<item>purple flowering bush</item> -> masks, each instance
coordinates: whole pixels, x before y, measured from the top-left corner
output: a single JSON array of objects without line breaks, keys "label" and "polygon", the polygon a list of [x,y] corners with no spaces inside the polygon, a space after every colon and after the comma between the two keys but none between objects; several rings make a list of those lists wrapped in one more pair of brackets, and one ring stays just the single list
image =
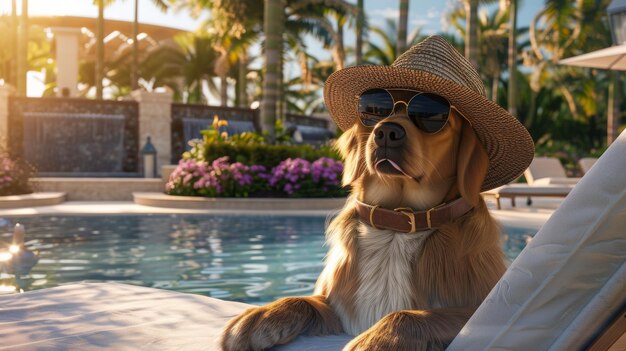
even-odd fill
[{"label": "purple flowering bush", "polygon": [[265,167],[261,166],[246,166],[239,162],[229,163],[227,157],[221,157],[210,163],[193,159],[184,159],[180,161],[178,166],[171,174],[169,180],[166,184],[166,193],[172,195],[195,196],[222,197],[246,197],[257,192],[263,191],[267,176]]},{"label": "purple flowering bush", "polygon": [[327,157],[323,157],[311,162],[300,158],[286,159],[269,171],[264,165],[245,165],[239,162],[229,163],[227,157],[221,157],[210,163],[193,159],[185,159],[180,161],[176,170],[172,173],[166,186],[166,193],[173,195],[221,197],[273,196],[278,197],[326,197],[345,196],[346,192],[342,189],[340,179],[343,166],[341,162]]},{"label": "purple flowering bush", "polygon": [[340,161],[327,157],[323,157],[311,162],[300,158],[283,160],[280,164],[273,168],[269,180],[270,187],[289,196],[300,197],[326,197],[341,196],[345,195],[345,190],[342,189],[340,180],[343,169],[343,165]]},{"label": "purple flowering bush", "polygon": [[26,194],[32,192],[29,181],[29,179],[34,173],[33,169],[27,165],[13,159],[4,153],[0,153],[0,196],[4,196]]}]

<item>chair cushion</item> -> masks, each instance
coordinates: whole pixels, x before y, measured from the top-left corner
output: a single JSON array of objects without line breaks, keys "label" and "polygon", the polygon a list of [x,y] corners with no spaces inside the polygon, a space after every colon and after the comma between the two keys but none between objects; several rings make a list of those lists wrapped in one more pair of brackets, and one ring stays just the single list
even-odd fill
[{"label": "chair cushion", "polygon": [[490,195],[498,195],[503,197],[512,196],[567,196],[573,188],[572,186],[562,185],[531,186],[524,184],[509,184],[483,192],[483,194]]},{"label": "chair cushion", "polygon": [[532,185],[536,179],[551,177],[555,177],[566,178],[567,176],[565,170],[559,160],[559,159],[551,157],[535,157],[528,168],[524,173],[525,176],[528,183]]},{"label": "chair cushion", "polygon": [[583,173],[584,175],[588,172],[598,159],[598,158],[593,157],[590,157],[586,158],[581,158],[578,162],[579,166]]},{"label": "chair cushion", "polygon": [[[202,296],[116,283],[80,283],[10,295],[0,296],[0,332],[1,348],[6,347],[17,350],[137,350],[141,349],[162,350],[217,350],[216,339],[222,327],[230,318],[253,306],[236,302],[230,302]],[[345,335],[323,337],[300,337],[292,343],[275,349],[280,350],[340,350],[352,337]]]},{"label": "chair cushion", "polygon": [[545,177],[547,178],[542,178],[536,179],[533,181],[532,186],[553,185],[576,185],[581,178],[575,177]]}]

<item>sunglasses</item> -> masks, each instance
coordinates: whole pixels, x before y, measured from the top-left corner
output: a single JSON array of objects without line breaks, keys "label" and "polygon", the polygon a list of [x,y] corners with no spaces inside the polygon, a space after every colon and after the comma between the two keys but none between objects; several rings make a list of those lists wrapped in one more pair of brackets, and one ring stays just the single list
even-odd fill
[{"label": "sunglasses", "polygon": [[[450,113],[451,105],[445,98],[435,94],[427,93],[406,89],[371,89],[362,93],[359,97],[358,107],[361,123],[367,127],[373,127],[382,120],[390,116],[393,112],[397,103],[402,103],[406,105],[406,111],[409,118],[414,124],[419,129],[426,133],[433,134],[443,129],[448,119]],[[414,93],[411,98],[407,101],[400,100],[396,101],[391,92],[407,93]]]}]

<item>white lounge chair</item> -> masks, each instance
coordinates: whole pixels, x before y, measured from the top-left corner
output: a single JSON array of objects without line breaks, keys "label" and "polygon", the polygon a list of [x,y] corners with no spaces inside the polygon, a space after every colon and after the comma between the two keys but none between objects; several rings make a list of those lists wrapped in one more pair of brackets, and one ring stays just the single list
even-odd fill
[{"label": "white lounge chair", "polygon": [[554,185],[534,186],[530,186],[526,184],[508,184],[482,193],[483,195],[492,196],[496,199],[496,206],[499,211],[501,208],[501,198],[510,198],[512,207],[516,206],[515,198],[520,196],[529,198],[532,197],[566,197],[573,188],[571,185]]},{"label": "white lounge chair", "polygon": [[511,198],[511,206],[515,207],[515,198],[522,196],[527,197],[527,203],[529,206],[532,202],[531,197],[565,197],[578,182],[581,179],[577,177],[567,177],[565,170],[557,158],[547,157],[535,157],[528,168],[525,170],[524,175],[528,184],[509,184],[484,192],[483,195],[492,196],[496,199],[497,208],[501,210],[501,198]]},{"label": "white lounge chair", "polygon": [[580,168],[583,173],[584,174],[588,173],[588,172],[598,159],[599,158],[592,157],[588,157],[586,158],[581,158],[578,162]]},{"label": "white lounge chair", "polygon": [[581,179],[577,177],[567,177],[565,170],[560,162],[557,158],[549,157],[535,157],[528,168],[525,170],[524,175],[529,185],[533,186],[556,185],[574,185]]},{"label": "white lounge chair", "polygon": [[452,351],[497,350],[605,350],[626,331],[624,308],[626,304],[626,175],[626,133],[624,131],[573,190],[512,264],[448,349]]}]

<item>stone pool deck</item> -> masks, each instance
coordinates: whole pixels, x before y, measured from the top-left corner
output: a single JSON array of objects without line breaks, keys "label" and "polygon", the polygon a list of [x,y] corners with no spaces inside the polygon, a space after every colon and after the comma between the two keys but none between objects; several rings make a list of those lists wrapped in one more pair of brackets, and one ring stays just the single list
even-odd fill
[{"label": "stone pool deck", "polygon": [[[266,206],[260,206],[255,209],[213,209],[165,208],[141,205],[128,201],[103,201],[99,202],[89,201],[68,201],[63,203],[49,206],[23,208],[1,209],[0,216],[77,215],[83,216],[100,215],[128,215],[151,214],[157,215],[168,214],[187,214],[262,215],[324,216],[329,216],[336,212],[340,207],[313,210],[309,209],[287,209],[279,210],[271,209]],[[532,206],[520,205],[512,208],[508,202],[503,202],[502,210],[496,210],[495,202],[487,199],[487,203],[493,216],[503,224],[517,227],[540,228],[551,215],[561,202],[561,199],[537,199]]]},{"label": "stone pool deck", "polygon": [[45,206],[51,206],[60,204],[66,201],[67,196],[65,192],[47,192],[43,193],[35,193],[22,195],[4,196],[0,196],[0,209],[8,209],[23,208]]},{"label": "stone pool deck", "polygon": [[162,193],[133,192],[134,203],[141,205],[167,208],[186,209],[229,210],[256,210],[261,209],[269,211],[312,210],[331,210],[341,208],[345,202],[345,198],[209,198],[193,196],[173,196]]},{"label": "stone pool deck", "polygon": [[132,192],[163,192],[165,182],[160,178],[58,178],[46,177],[44,178],[32,178],[31,181],[35,189],[39,192],[63,192],[67,194],[67,201],[133,201]]}]

